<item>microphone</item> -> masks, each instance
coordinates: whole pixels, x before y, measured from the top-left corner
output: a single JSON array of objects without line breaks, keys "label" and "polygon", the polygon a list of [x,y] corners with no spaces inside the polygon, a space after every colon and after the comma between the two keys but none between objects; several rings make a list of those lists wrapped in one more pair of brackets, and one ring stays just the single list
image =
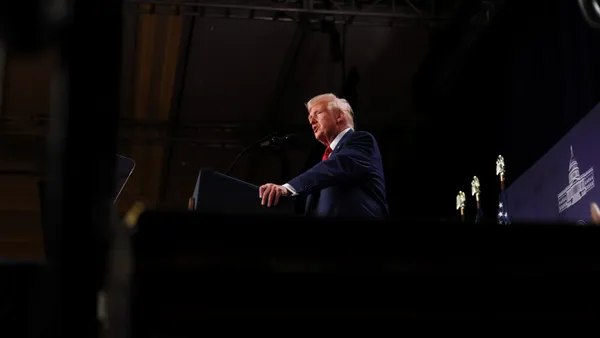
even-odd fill
[{"label": "microphone", "polygon": [[231,172],[235,165],[242,156],[247,152],[259,144],[261,147],[271,146],[270,145],[276,146],[275,145],[281,144],[289,139],[293,138],[294,134],[290,134],[283,137],[277,137],[275,132],[270,134],[255,141],[245,148],[238,154],[225,173],[226,176]]},{"label": "microphone", "polygon": [[289,134],[282,137],[273,136],[267,140],[260,143],[260,147],[265,147],[274,146],[276,147],[281,146],[293,139],[296,138],[297,134],[293,133]]}]

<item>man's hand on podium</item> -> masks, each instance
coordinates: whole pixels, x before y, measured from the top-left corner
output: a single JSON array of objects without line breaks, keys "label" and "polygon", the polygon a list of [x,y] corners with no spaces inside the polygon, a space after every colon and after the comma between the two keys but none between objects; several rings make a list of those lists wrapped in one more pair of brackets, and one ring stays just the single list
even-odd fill
[{"label": "man's hand on podium", "polygon": [[600,210],[599,206],[595,203],[592,203],[591,206],[591,214],[592,222],[597,225],[600,225]]},{"label": "man's hand on podium", "polygon": [[259,197],[261,200],[261,205],[267,205],[267,207],[276,206],[278,203],[281,196],[287,196],[291,194],[288,189],[280,185],[272,184],[273,183],[269,183],[262,185],[259,189]]}]

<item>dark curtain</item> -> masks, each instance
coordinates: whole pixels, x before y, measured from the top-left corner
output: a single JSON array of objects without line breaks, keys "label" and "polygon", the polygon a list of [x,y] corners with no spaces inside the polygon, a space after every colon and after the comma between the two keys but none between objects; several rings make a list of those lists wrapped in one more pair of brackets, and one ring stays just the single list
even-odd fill
[{"label": "dark curtain", "polygon": [[[483,203],[486,214],[494,218],[499,185],[495,172],[495,160],[499,153],[506,158],[508,183],[515,179],[545,153],[600,101],[600,32],[592,30],[584,20],[576,1],[562,0],[530,1],[508,0],[502,10],[476,43],[469,47],[460,75],[444,83],[442,90],[445,94],[430,112],[432,121],[429,130],[419,142],[422,167],[433,167],[429,171],[429,191],[435,191],[431,211],[445,216],[456,214],[454,199],[459,189],[470,195],[470,183],[473,175],[479,176],[482,186]],[[469,198],[469,208],[474,211],[475,198]],[[431,101],[436,99],[435,93],[429,91]],[[436,59],[444,60],[443,54]],[[420,97],[428,96],[421,92]]]},{"label": "dark curtain", "polygon": [[[509,98],[506,125],[511,136],[509,142],[505,143],[507,158],[511,159],[514,172],[519,173],[523,172],[545,153],[584,116],[593,108],[600,98],[600,32],[593,31],[584,20],[576,1],[557,0],[553,1],[536,2],[539,6],[534,6],[533,2],[522,2],[514,7],[525,7],[526,11],[515,9],[515,17],[513,21],[522,27],[522,31],[511,30],[511,38],[507,43],[511,50],[507,61],[510,67],[509,80]],[[536,12],[540,13],[540,20],[532,20],[531,16]]]}]

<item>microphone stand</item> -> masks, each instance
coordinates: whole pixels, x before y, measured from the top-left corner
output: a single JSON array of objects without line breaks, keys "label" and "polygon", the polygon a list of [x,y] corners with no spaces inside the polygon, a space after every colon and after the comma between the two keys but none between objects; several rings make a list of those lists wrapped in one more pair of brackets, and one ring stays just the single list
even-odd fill
[{"label": "microphone stand", "polygon": [[276,135],[276,133],[272,133],[252,143],[240,152],[236,157],[225,173],[225,175],[229,175],[229,174],[234,167],[237,162],[245,153],[253,148],[257,145],[268,140]]}]

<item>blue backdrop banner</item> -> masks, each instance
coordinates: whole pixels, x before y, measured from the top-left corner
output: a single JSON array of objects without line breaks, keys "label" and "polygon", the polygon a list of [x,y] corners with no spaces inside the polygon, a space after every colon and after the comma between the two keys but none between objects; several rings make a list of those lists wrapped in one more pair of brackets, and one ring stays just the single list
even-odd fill
[{"label": "blue backdrop banner", "polygon": [[[595,188],[596,168],[600,170],[600,103],[564,137],[527,171],[506,189],[507,200],[506,209],[513,222],[564,222],[576,224],[589,224],[591,220],[591,202],[600,202],[600,188]],[[507,159],[507,168],[510,169],[510,159]]]}]

